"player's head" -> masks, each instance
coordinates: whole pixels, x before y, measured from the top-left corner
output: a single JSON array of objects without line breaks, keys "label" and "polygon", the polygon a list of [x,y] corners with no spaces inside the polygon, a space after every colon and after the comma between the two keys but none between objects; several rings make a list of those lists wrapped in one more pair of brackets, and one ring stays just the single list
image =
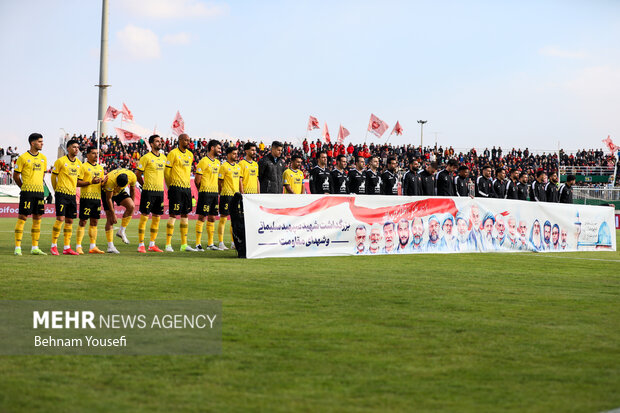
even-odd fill
[{"label": "player's head", "polygon": [[316,155],[317,162],[319,166],[324,167],[327,165],[327,153],[324,151],[319,151]]},{"label": "player's head", "polygon": [[487,165],[484,165],[482,170],[483,176],[487,178],[487,179],[491,177],[491,173],[492,169],[490,165],[486,164]]},{"label": "player's head", "polygon": [[389,156],[387,160],[387,169],[391,172],[395,172],[397,168],[398,164],[396,157],[392,156]]},{"label": "player's head", "polygon": [[420,164],[417,158],[412,158],[409,163],[409,167],[410,171],[415,172],[416,172],[419,170],[420,166]]},{"label": "player's head", "polygon": [[555,184],[558,182],[558,175],[556,171],[550,171],[548,175],[549,181]]},{"label": "player's head", "polygon": [[576,176],[571,174],[567,176],[566,183],[569,187],[574,185],[576,180]]},{"label": "player's head", "polygon": [[187,134],[183,133],[184,134],[179,135],[178,140],[178,145],[179,149],[184,151],[185,150],[189,147],[190,143],[190,138]]},{"label": "player's head", "polygon": [[377,156],[373,156],[370,158],[369,165],[372,170],[376,170],[379,166],[379,159]]},{"label": "player's head", "polygon": [[457,170],[458,168],[458,161],[455,159],[449,159],[446,165],[446,170],[450,172],[453,172]]},{"label": "player's head", "polygon": [[98,155],[98,150],[96,146],[91,146],[87,148],[86,153],[87,160],[92,164],[93,164],[97,161]]},{"label": "player's head", "polygon": [[293,170],[298,170],[301,166],[302,161],[302,157],[298,154],[293,154],[291,157],[290,168]]},{"label": "player's head", "polygon": [[246,144],[245,142],[244,149],[246,158],[251,160],[255,160],[257,156],[257,146],[255,143],[251,142],[247,142]]},{"label": "player's head", "polygon": [[67,151],[68,155],[75,157],[78,154],[79,150],[79,144],[78,140],[74,139],[70,139],[67,143]]},{"label": "player's head", "polygon": [[523,184],[527,184],[528,182],[529,177],[527,172],[524,171],[519,174],[519,181]]},{"label": "player's head", "polygon": [[123,174],[119,174],[116,179],[116,185],[120,188],[125,187],[128,183],[128,177],[126,174],[122,173]]},{"label": "player's head", "polygon": [[221,153],[221,145],[220,141],[211,139],[208,143],[207,146],[207,150],[211,157],[218,157]]},{"label": "player's head", "polygon": [[546,177],[546,175],[545,171],[541,170],[540,170],[536,172],[536,180],[541,183],[545,181]]},{"label": "player's head", "polygon": [[276,158],[280,157],[282,153],[283,148],[283,144],[279,141],[276,140],[272,142],[271,149],[271,154]]},{"label": "player's head", "polygon": [[470,168],[465,165],[461,165],[458,169],[458,174],[461,178],[465,178],[469,177],[470,170],[468,169]]},{"label": "player's head", "polygon": [[512,181],[516,181],[519,177],[519,171],[516,169],[514,168],[510,170],[510,178]]},{"label": "player's head", "polygon": [[28,140],[31,150],[34,150],[39,151],[42,149],[43,145],[43,136],[39,133],[33,133],[29,135]]},{"label": "player's head", "polygon": [[149,137],[148,141],[150,146],[151,146],[152,150],[158,151],[162,148],[162,144],[163,142],[160,136],[156,134],[154,134]]},{"label": "player's head", "polygon": [[363,156],[359,155],[356,158],[356,162],[355,164],[357,169],[360,170],[364,169],[366,165],[365,159]]},{"label": "player's head", "polygon": [[226,153],[227,161],[231,163],[237,161],[238,151],[237,147],[233,146],[229,146],[226,150]]},{"label": "player's head", "polygon": [[439,167],[437,162],[433,161],[434,162],[430,162],[427,167],[427,172],[431,173],[429,174],[434,174],[437,172],[438,168]]},{"label": "player's head", "polygon": [[336,158],[336,166],[340,169],[345,169],[347,165],[347,163],[346,156],[342,155],[338,155]]},{"label": "player's head", "polygon": [[497,168],[496,169],[496,178],[500,180],[500,181],[505,179],[506,175],[505,169],[503,167],[499,167]]}]

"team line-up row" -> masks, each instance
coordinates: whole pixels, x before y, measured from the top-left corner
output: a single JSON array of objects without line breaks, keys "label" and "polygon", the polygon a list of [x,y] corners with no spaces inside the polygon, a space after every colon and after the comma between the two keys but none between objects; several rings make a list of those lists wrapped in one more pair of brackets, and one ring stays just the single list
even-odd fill
[{"label": "team line-up row", "polygon": [[[239,162],[237,147],[226,148],[226,161],[219,162],[223,146],[214,139],[207,144],[208,154],[196,165],[195,184],[199,192],[196,213],[196,243],[194,248],[187,244],[188,214],[192,211],[191,170],[194,159],[188,134],[181,134],[177,146],[166,155],[161,151],[164,140],[155,134],[148,139],[152,150],[141,157],[135,172],[121,168],[105,173],[102,166],[97,163],[98,151],[96,147],[88,147],[84,163],[78,159],[79,143],[74,140],[67,141],[67,153],[53,164],[51,180],[55,195],[56,220],[52,230],[51,255],[59,255],[57,244],[61,231],[64,235],[63,255],[84,255],[82,244],[88,222],[89,253],[105,253],[96,246],[98,224],[102,203],[106,216],[105,230],[109,253],[119,253],[114,245],[115,203],[125,209],[116,236],[129,243],[126,232],[134,210],[136,183],[142,186],[139,209],[138,252],[164,252],[156,246],[160,218],[164,209],[164,191],[167,186],[170,218],[167,223],[165,251],[175,251],[171,245],[176,219],[180,216],[181,251],[226,250],[223,233],[235,193],[305,193],[300,156],[293,155],[287,168],[281,156],[282,143],[274,142],[269,153],[256,163],[257,144],[247,143],[244,147],[245,157]],[[474,184],[469,181],[469,170],[450,159],[444,170],[437,172],[438,166],[433,162],[418,174],[419,160],[410,161],[410,169],[399,183],[395,159],[389,158],[384,173],[378,173],[379,159],[371,156],[367,166],[364,157],[358,157],[355,168],[346,171],[346,157],[338,157],[334,170],[328,171],[326,154],[320,151],[317,155],[317,166],[310,172],[309,187],[311,193],[343,193],[396,195],[400,185],[402,195],[473,196],[473,186],[476,196],[526,199],[529,187],[531,200],[572,202],[571,188],[575,178],[570,176],[566,184],[558,189],[557,174],[551,172],[547,183],[545,173],[539,172],[533,185],[527,185],[527,175],[512,171],[509,180],[505,180],[505,172],[499,169],[495,180],[490,180],[491,168],[485,168]],[[15,228],[15,255],[22,255],[21,242],[27,217],[32,215],[32,255],[46,255],[38,246],[41,221],[44,209],[44,175],[47,169],[47,158],[42,154],[43,136],[37,133],[29,135],[30,150],[18,157],[14,171],[15,182],[20,186],[19,214]],[[73,221],[79,214],[75,251],[71,247]],[[151,219],[149,247],[144,242],[149,215]],[[218,247],[214,243],[215,223],[218,219]],[[202,234],[206,222],[207,244],[203,249]],[[79,211],[76,199],[78,186],[80,190]]]}]

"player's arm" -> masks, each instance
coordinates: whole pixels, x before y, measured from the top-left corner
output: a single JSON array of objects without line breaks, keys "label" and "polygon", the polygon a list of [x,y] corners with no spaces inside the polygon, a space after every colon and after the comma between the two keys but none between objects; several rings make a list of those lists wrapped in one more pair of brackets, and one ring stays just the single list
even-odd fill
[{"label": "player's arm", "polygon": [[170,180],[172,169],[172,167],[174,163],[175,158],[173,152],[171,151],[168,155],[165,169],[164,174],[165,182],[168,187],[170,186]]},{"label": "player's arm", "polygon": [[242,194],[246,193],[244,192],[243,179],[242,175],[240,175],[239,180],[239,189],[241,194]]},{"label": "player's arm", "polygon": [[257,189],[257,193],[260,193],[260,181],[257,176],[256,181]]},{"label": "player's arm", "polygon": [[195,173],[194,182],[197,190],[199,190],[202,179],[202,174],[201,174],[197,172]]},{"label": "player's arm", "polygon": [[287,194],[292,194],[294,193],[291,187],[289,177],[289,175],[286,170],[283,175],[283,182],[286,195]]},{"label": "player's arm", "polygon": [[13,179],[16,184],[21,188],[23,183],[22,182],[21,177],[21,173],[17,171],[14,171],[13,174]]},{"label": "player's arm", "polygon": [[139,183],[142,188],[144,185],[143,171],[137,169],[135,173],[136,175],[137,182]]},{"label": "player's arm", "polygon": [[307,193],[305,187],[304,183],[303,182],[303,173],[302,175],[301,181],[301,185],[302,191],[301,189],[301,194],[305,194]]},{"label": "player's arm", "polygon": [[129,189],[131,199],[133,200],[131,201],[135,201],[135,185],[131,185]]}]

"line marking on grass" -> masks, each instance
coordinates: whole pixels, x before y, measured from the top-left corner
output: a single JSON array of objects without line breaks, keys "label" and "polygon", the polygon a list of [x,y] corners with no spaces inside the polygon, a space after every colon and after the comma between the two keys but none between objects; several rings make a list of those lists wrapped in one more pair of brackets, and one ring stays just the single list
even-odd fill
[{"label": "line marking on grass", "polygon": [[[551,256],[542,254],[538,254],[535,256],[542,257],[551,258],[562,259],[566,259],[587,260],[600,261],[613,262],[620,262],[620,260],[606,259],[593,258],[579,257],[567,257]],[[620,413],[620,410],[617,412]]]},{"label": "line marking on grass", "polygon": [[617,408],[612,410],[601,412],[602,413],[620,413],[620,407]]}]

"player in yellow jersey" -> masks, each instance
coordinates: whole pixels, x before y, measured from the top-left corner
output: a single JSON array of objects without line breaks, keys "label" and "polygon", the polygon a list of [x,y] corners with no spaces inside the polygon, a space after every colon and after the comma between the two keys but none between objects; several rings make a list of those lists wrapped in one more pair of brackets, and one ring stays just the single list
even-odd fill
[{"label": "player in yellow jersey", "polygon": [[80,189],[79,218],[79,223],[77,233],[77,240],[76,251],[79,254],[84,254],[83,249],[81,244],[85,233],[86,222],[90,219],[89,232],[88,230],[90,240],[89,253],[94,254],[102,254],[105,252],[96,247],[97,231],[97,227],[101,212],[101,183],[105,175],[102,165],[97,163],[98,155],[98,151],[97,147],[89,147],[87,150],[87,162],[83,163],[79,172],[77,185]]},{"label": "player in yellow jersey", "polygon": [[[225,229],[225,225],[229,215],[229,209],[233,196],[240,191],[240,168],[237,162],[238,150],[235,146],[231,146],[226,149],[227,160],[221,165],[218,177],[219,178],[220,192],[219,209],[220,219],[218,225],[219,250],[228,250],[223,241]],[[232,243],[230,248],[234,248],[234,243]]]},{"label": "player in yellow jersey", "polygon": [[76,192],[78,175],[82,164],[77,157],[79,150],[79,144],[77,140],[72,139],[67,142],[67,155],[60,158],[55,162],[52,172],[51,180],[55,193],[56,220],[52,230],[52,240],[51,251],[52,255],[59,255],[57,248],[57,241],[60,235],[61,228],[64,221],[64,242],[63,255],[80,255],[71,249],[70,244],[72,232],[72,224],[77,214]]},{"label": "player in yellow jersey", "polygon": [[47,255],[38,247],[38,243],[40,234],[41,218],[44,212],[44,175],[47,168],[47,158],[40,152],[43,146],[43,138],[41,134],[37,133],[32,133],[28,139],[31,148],[17,159],[13,174],[14,181],[20,188],[20,195],[18,217],[15,229],[15,255],[22,255],[21,246],[23,231],[28,215],[32,215],[31,237],[32,241],[31,254],[36,255]]},{"label": "player in yellow jersey", "polygon": [[283,181],[286,194],[300,194],[305,193],[305,189],[303,185],[303,173],[300,169],[302,160],[300,155],[296,154],[291,156],[291,161],[289,167],[285,171],[283,175]]},{"label": "player in yellow jersey", "polygon": [[[114,210],[114,203],[125,208],[120,228],[116,235],[122,239],[125,244],[130,243],[126,236],[126,228],[129,224],[135,207],[135,188],[137,181],[136,175],[128,169],[123,168],[119,168],[108,173],[104,179],[101,186],[102,191],[101,195],[107,220],[105,228],[108,245],[107,252],[118,254],[119,252],[114,245],[113,240],[113,225],[118,222]],[[129,185],[129,194],[125,191]]]},{"label": "player in yellow jersey", "polygon": [[171,244],[176,217],[180,215],[181,251],[196,251],[187,245],[188,221],[188,215],[192,208],[191,179],[191,169],[194,158],[193,154],[189,148],[190,140],[188,134],[181,134],[178,138],[178,147],[168,153],[165,172],[165,180],[168,187],[169,213],[170,218],[167,224],[167,233],[165,251],[170,252],[174,251]]},{"label": "player in yellow jersey", "polygon": [[251,142],[247,142],[244,146],[245,158],[239,162],[241,173],[240,192],[243,194],[256,194],[260,193],[260,188],[258,178],[258,165],[256,161],[257,155],[257,147],[255,143]]},{"label": "player in yellow jersey", "polygon": [[208,242],[206,249],[211,250],[219,250],[213,243],[214,236],[215,220],[218,214],[218,202],[219,182],[218,180],[220,165],[219,157],[221,153],[221,143],[216,140],[210,140],[207,146],[208,154],[200,160],[196,168],[195,175],[195,184],[199,192],[196,214],[199,215],[196,224],[196,251],[205,251],[201,244],[203,226],[206,218]]},{"label": "player in yellow jersey", "polygon": [[164,175],[166,163],[166,156],[160,151],[163,144],[162,138],[157,135],[153,135],[149,137],[149,143],[151,147],[151,151],[143,156],[139,161],[136,173],[137,179],[142,187],[142,189],[139,209],[141,213],[138,232],[139,236],[139,241],[138,252],[142,253],[146,253],[144,242],[146,226],[148,220],[149,214],[152,214],[152,220],[150,230],[150,239],[148,251],[153,252],[164,252],[155,245],[159,227],[160,217],[164,211]]}]

